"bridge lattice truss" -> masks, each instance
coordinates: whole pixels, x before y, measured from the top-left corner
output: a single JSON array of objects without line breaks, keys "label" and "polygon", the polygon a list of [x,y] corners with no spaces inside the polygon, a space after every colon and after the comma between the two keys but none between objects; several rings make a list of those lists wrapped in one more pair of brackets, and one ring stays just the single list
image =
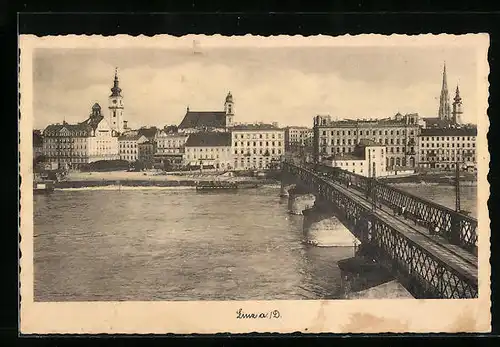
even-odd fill
[{"label": "bridge lattice truss", "polygon": [[[396,276],[416,297],[425,298],[476,298],[478,294],[478,287],[477,280],[463,272],[456,270],[431,252],[427,250],[381,219],[374,215],[370,208],[354,200],[339,190],[324,178],[312,171],[284,162],[283,171],[316,195],[321,200],[329,202],[336,211],[337,217],[342,220],[359,240],[370,249],[374,251],[374,255],[378,261],[389,267]],[[444,220],[438,225],[452,227],[449,223],[452,217],[444,211],[438,211],[437,206],[424,206],[424,202],[415,197],[416,201],[412,202],[406,193],[382,188],[382,184],[378,191],[386,203],[393,200],[395,205],[401,204],[402,199],[413,206],[413,212],[419,206],[425,209],[427,218],[437,221],[439,215]],[[477,225],[472,226],[474,222],[467,220],[469,230],[476,230]],[[366,184],[365,189],[367,189],[367,180],[356,178],[360,180],[353,184]]]}]

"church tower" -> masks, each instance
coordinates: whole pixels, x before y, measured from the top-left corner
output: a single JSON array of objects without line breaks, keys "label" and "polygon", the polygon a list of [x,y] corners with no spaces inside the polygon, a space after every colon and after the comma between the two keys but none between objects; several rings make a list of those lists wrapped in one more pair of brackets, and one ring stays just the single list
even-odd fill
[{"label": "church tower", "polygon": [[232,127],[233,125],[234,111],[234,103],[232,94],[229,92],[226,97],[224,105],[224,108],[226,116],[226,127]]},{"label": "church tower", "polygon": [[109,97],[109,123],[111,128],[115,134],[124,132],[124,117],[123,113],[124,109],[123,101],[123,97],[121,94],[121,89],[119,86],[119,82],[117,74],[117,69],[115,69],[115,74],[113,86],[111,89],[111,94]]},{"label": "church tower", "polygon": [[461,99],[458,85],[457,84],[456,93],[456,94],[454,98],[453,107],[453,122],[456,124],[461,124],[461,118],[463,113],[462,104],[462,99]]},{"label": "church tower", "polygon": [[450,102],[447,85],[446,64],[444,64],[443,77],[441,93],[440,98],[440,104],[438,114],[439,119],[444,120],[451,120],[451,113]]}]

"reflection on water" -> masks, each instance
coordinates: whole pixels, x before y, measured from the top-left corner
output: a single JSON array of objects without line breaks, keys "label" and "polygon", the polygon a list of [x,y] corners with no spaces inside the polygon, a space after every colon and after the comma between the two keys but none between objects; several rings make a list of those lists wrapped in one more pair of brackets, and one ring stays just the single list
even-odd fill
[{"label": "reflection on water", "polygon": [[279,188],[268,187],[257,190],[248,190],[235,193],[202,194],[187,190],[124,190],[120,191],[88,190],[56,191],[50,195],[36,195],[34,205],[34,252],[35,300],[40,301],[144,300],[250,300],[339,298],[343,294],[340,288],[340,271],[336,262],[354,255],[351,247],[315,247],[303,243],[302,216],[288,215],[286,200],[278,198]]}]

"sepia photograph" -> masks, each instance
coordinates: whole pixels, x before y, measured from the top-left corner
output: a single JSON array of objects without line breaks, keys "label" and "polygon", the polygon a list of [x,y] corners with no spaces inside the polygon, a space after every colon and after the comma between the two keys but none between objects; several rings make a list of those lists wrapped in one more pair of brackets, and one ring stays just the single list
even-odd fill
[{"label": "sepia photograph", "polygon": [[488,179],[488,34],[469,35],[268,37],[183,36],[131,37],[68,36],[64,37],[21,36],[20,43],[21,270],[21,333],[198,333],[235,332],[489,332],[490,326]]}]

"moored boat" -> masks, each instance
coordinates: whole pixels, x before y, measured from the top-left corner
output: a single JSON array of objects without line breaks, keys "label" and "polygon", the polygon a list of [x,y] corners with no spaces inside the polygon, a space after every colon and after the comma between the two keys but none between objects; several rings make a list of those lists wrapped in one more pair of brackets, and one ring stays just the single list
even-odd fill
[{"label": "moored boat", "polygon": [[35,181],[33,185],[33,190],[34,194],[50,193],[51,192],[54,190],[54,182],[49,180],[44,180],[46,181]]},{"label": "moored boat", "polygon": [[237,184],[232,182],[216,181],[211,181],[209,182],[198,182],[196,186],[196,190],[199,191],[207,191],[226,190],[234,190],[238,189],[238,185]]}]

